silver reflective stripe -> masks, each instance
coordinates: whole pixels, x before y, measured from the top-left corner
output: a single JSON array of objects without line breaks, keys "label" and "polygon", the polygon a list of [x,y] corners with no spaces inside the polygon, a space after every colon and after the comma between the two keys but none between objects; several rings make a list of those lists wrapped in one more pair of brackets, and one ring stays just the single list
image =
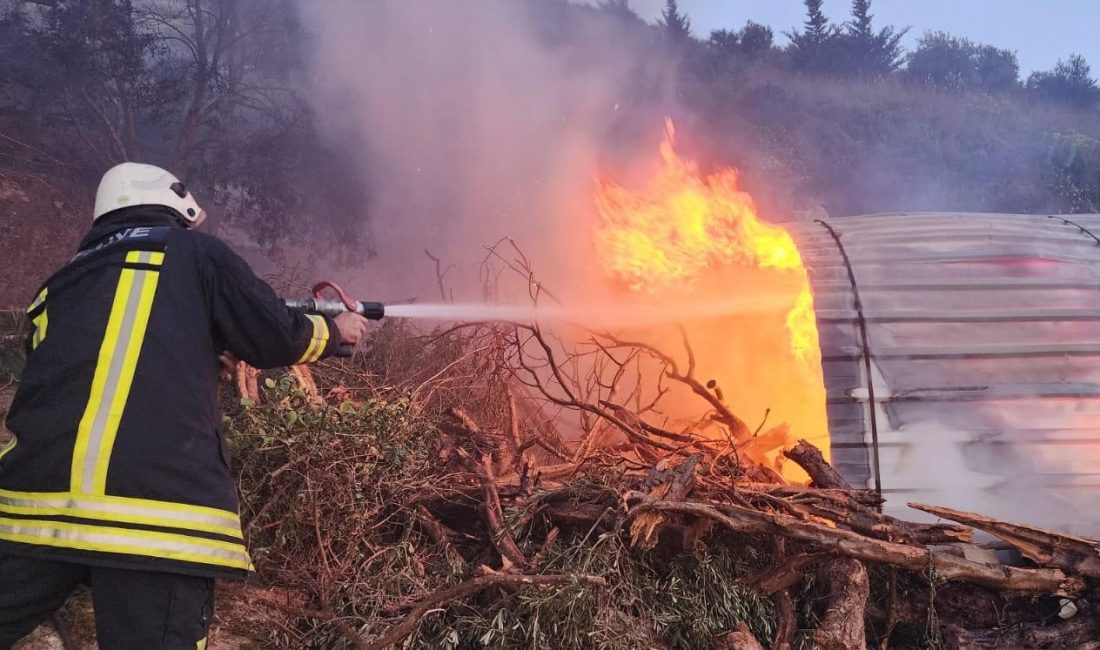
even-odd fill
[{"label": "silver reflective stripe", "polygon": [[[133,271],[134,279],[126,299],[126,304],[118,339],[113,351],[103,395],[93,420],[90,432],[80,488],[83,492],[90,493],[94,491],[96,468],[108,421],[119,385],[130,342],[134,332],[134,325],[138,312],[143,288],[150,275],[158,271]],[[143,251],[138,260],[148,262],[150,254]],[[120,418],[122,414],[115,414]]]},{"label": "silver reflective stripe", "polygon": [[247,569],[251,564],[243,546],[229,543],[189,539],[185,536],[113,528],[71,524],[57,524],[25,520],[0,519],[0,539],[6,538],[24,542],[102,552],[131,554],[194,562],[203,562]]},{"label": "silver reflective stripe", "polygon": [[48,294],[48,287],[43,289],[32,303],[26,310],[28,313],[32,311],[42,304],[45,300]]},{"label": "silver reflective stripe", "polygon": [[109,517],[113,520],[131,523],[141,523],[172,528],[190,528],[223,534],[241,539],[240,524],[237,514],[227,511],[218,511],[197,506],[185,506],[181,509],[157,506],[146,502],[127,502],[124,497],[108,497],[109,501],[82,498],[78,495],[69,495],[45,498],[37,498],[0,494],[0,511],[17,508],[26,511],[18,514],[71,516],[81,518]]}]

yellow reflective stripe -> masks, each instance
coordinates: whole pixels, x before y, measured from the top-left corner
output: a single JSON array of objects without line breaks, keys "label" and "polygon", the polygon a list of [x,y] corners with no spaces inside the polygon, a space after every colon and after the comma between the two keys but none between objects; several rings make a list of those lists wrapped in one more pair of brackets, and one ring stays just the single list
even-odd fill
[{"label": "yellow reflective stripe", "polygon": [[205,637],[196,642],[196,650],[206,650],[207,646],[207,638]]},{"label": "yellow reflective stripe", "polygon": [[90,397],[78,426],[71,471],[70,490],[80,492],[84,481],[84,467],[93,424],[101,408],[110,367],[122,324],[125,307],[134,278],[134,271],[123,268],[116,290],[105,335],[99,353],[92,384]]},{"label": "yellow reflective stripe", "polygon": [[9,491],[0,491],[0,513],[39,516],[61,516],[209,532],[242,540],[240,522],[236,513],[216,509],[121,497],[94,496],[66,493],[24,493]]},{"label": "yellow reflective stripe", "polygon": [[109,411],[108,422],[98,447],[98,452],[95,464],[91,492],[95,494],[105,493],[107,473],[110,462],[110,457],[136,369],[138,359],[146,331],[159,278],[159,272],[149,271],[137,271],[145,276],[138,301],[137,310],[123,359],[121,372]]},{"label": "yellow reflective stripe", "polygon": [[324,317],[319,315],[309,314],[307,316],[311,322],[313,327],[313,333],[310,343],[300,359],[296,362],[297,364],[310,363],[314,362],[320,359],[326,347],[329,337],[329,329]]},{"label": "yellow reflective stripe", "polygon": [[23,492],[0,489],[0,498],[15,499],[42,499],[79,498],[83,501],[166,510],[191,513],[207,517],[220,518],[229,525],[235,525],[238,521],[238,516],[236,512],[210,507],[172,502],[111,495],[87,495],[64,492]]},{"label": "yellow reflective stripe", "polygon": [[32,303],[27,309],[27,313],[32,311],[42,304],[45,300],[47,296],[48,291],[48,287],[44,287]]},{"label": "yellow reflective stripe", "polygon": [[[88,402],[78,427],[70,475],[70,490],[81,494],[100,494],[104,492],[111,451],[126,404],[144,337],[159,277],[158,271],[123,268],[120,274],[104,338],[99,353]],[[146,251],[130,251],[125,259],[129,262],[153,263],[156,258],[163,262],[163,254]]]},{"label": "yellow reflective stripe", "polygon": [[[32,337],[32,349],[36,349],[46,337],[48,322],[47,312],[44,309],[41,314],[32,319],[32,324],[36,327]],[[37,296],[30,306],[26,310],[28,314],[35,310],[45,302],[48,292],[48,287],[44,287]]]},{"label": "yellow reflective stripe", "polygon": [[11,439],[0,451],[0,459],[1,459],[15,448],[18,442],[18,438],[11,434]]},{"label": "yellow reflective stripe", "polygon": [[131,263],[139,263],[155,265],[162,265],[165,256],[164,252],[145,251],[136,250],[127,252],[126,262]]},{"label": "yellow reflective stripe", "polygon": [[32,319],[32,323],[35,325],[35,329],[32,339],[32,349],[36,349],[46,337],[48,325],[48,319],[47,310],[44,309],[36,318]]},{"label": "yellow reflective stripe", "polygon": [[252,567],[246,550],[242,544],[202,539],[185,535],[113,527],[27,519],[0,518],[0,540],[107,553],[117,553],[222,566],[251,571]]}]

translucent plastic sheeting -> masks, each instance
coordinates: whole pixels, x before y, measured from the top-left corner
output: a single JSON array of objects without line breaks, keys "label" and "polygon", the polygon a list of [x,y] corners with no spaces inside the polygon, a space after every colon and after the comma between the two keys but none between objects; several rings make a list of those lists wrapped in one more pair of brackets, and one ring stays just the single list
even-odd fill
[{"label": "translucent plastic sheeting", "polygon": [[[837,243],[820,222],[788,223],[808,265],[819,325],[834,463],[855,485],[875,485],[871,419],[874,411],[879,443],[877,453],[888,509],[914,519],[922,515],[905,507],[907,501],[926,501],[1083,534],[1100,535],[1100,375],[1100,244],[1090,233],[1100,234],[1100,215],[1006,215],[937,213],[933,214],[888,214],[828,219],[849,258],[865,318],[869,351],[864,349],[851,282]],[[870,353],[870,377],[864,355]]]}]

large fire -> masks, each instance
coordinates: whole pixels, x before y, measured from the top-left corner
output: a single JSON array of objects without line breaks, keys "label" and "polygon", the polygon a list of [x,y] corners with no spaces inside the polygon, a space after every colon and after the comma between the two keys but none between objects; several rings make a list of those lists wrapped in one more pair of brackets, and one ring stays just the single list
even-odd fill
[{"label": "large fire", "polygon": [[766,417],[766,424],[752,440],[742,442],[742,453],[773,466],[790,479],[805,479],[804,473],[792,463],[786,463],[780,452],[802,437],[816,444],[828,458],[829,446],[817,327],[806,269],[792,237],[784,228],[761,221],[753,198],[740,187],[738,171],[729,167],[704,175],[696,164],[676,155],[674,123],[666,121],[666,136],[660,147],[660,167],[644,187],[634,190],[606,178],[597,182],[596,205],[600,219],[595,232],[596,250],[606,273],[632,293],[719,302],[733,294],[757,296],[763,308],[685,324],[702,360],[698,370],[725,387],[725,398],[743,418]]}]

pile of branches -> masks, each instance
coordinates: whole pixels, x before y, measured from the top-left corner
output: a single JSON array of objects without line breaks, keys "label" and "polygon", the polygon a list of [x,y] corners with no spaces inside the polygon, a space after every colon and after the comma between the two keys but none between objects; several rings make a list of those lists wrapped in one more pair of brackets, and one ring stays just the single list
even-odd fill
[{"label": "pile of branches", "polygon": [[[626,341],[608,332],[548,333],[537,325],[462,325],[424,334],[390,322],[373,336],[363,357],[278,377],[244,376],[241,405],[229,416],[240,467],[248,539],[264,588],[253,588],[248,599],[265,612],[267,641],[282,647],[605,648],[1100,648],[1100,542],[931,505],[910,504],[949,523],[917,524],[885,515],[881,495],[847,485],[815,448],[801,441],[774,460],[759,451],[769,432],[747,426],[724,402],[719,386],[695,376],[694,355],[685,337],[681,360],[646,343]],[[662,416],[661,401],[677,386],[699,401],[698,418],[687,422]],[[813,479],[807,486],[782,479],[782,462],[796,462]],[[997,541],[975,544],[975,529]]]}]

